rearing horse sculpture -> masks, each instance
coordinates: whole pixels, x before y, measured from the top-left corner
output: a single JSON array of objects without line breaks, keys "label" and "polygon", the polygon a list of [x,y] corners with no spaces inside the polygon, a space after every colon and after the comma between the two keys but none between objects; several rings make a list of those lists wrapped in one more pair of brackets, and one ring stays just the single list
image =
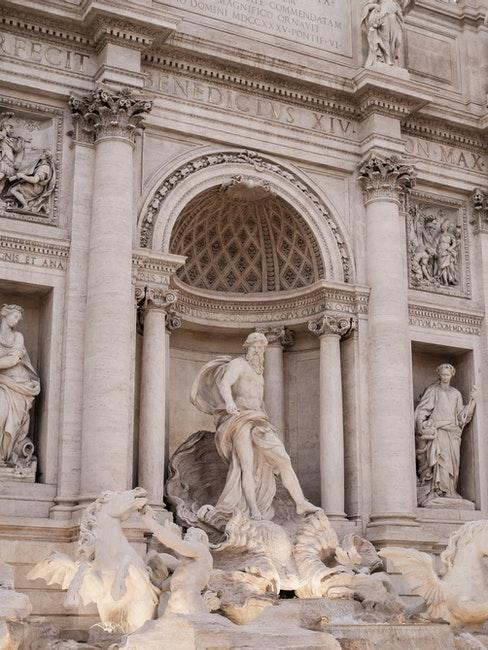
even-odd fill
[{"label": "rearing horse sculpture", "polygon": [[27,576],[31,579],[42,578],[48,585],[59,584],[63,589],[67,589],[66,606],[95,603],[102,623],[108,629],[118,629],[126,634],[132,632],[154,617],[160,591],[151,583],[149,574],[143,560],[131,546],[123,533],[121,525],[132,514],[141,510],[147,505],[146,492],[141,488],[122,492],[105,492],[84,511],[80,526],[80,537],[75,561],[66,555],[55,551],[33,568]]},{"label": "rearing horse sculpture", "polygon": [[464,625],[481,624],[488,620],[488,573],[485,563],[488,552],[488,520],[468,522],[450,536],[446,550],[440,556],[442,566],[439,577],[434,570],[431,556],[418,550],[387,547],[380,551],[379,555],[390,560],[395,568],[399,569],[413,593],[421,596],[425,601],[429,617],[433,620],[444,620],[456,628]]}]

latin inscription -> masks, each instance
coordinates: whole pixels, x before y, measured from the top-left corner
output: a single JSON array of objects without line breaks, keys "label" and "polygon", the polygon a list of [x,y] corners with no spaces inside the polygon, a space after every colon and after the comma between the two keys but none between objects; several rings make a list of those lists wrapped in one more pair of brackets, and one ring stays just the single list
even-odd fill
[{"label": "latin inscription", "polygon": [[148,75],[146,83],[147,88],[167,96],[193,101],[215,107],[246,116],[250,116],[287,125],[353,140],[357,131],[357,125],[355,121],[333,115],[316,110],[307,109],[286,103],[235,91],[219,86],[159,72],[155,70],[145,70]]},{"label": "latin inscription", "polygon": [[405,140],[405,151],[418,157],[427,160],[476,172],[485,172],[488,167],[488,160],[484,154],[473,151],[434,142],[420,138],[412,137],[407,137]]},{"label": "latin inscription", "polygon": [[39,268],[54,270],[66,270],[65,263],[59,259],[42,257],[31,254],[26,254],[22,252],[10,251],[4,251],[0,250],[0,262],[4,262],[32,266]]},{"label": "latin inscription", "polygon": [[302,44],[345,55],[351,56],[351,17],[352,13],[350,0],[277,0],[168,0],[167,5],[188,10],[204,16],[221,20],[240,27],[244,27]]},{"label": "latin inscription", "polygon": [[0,32],[0,55],[31,62],[66,71],[71,71],[81,73],[87,72],[86,68],[89,58],[87,54],[60,46],[40,41],[36,41],[4,32]]}]

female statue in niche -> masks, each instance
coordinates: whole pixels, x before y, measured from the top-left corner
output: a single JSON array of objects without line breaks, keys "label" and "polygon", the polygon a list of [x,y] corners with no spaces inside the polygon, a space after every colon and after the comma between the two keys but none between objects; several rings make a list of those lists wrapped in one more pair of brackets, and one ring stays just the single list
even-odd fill
[{"label": "female statue in niche", "polygon": [[463,430],[472,418],[476,404],[477,387],[473,387],[468,405],[463,405],[461,393],[449,384],[456,370],[451,364],[443,363],[437,369],[438,381],[426,388],[415,411],[416,448],[418,483],[418,501],[420,506],[444,505],[438,499],[463,499],[457,492],[457,486],[459,474],[461,437]]},{"label": "female statue in niche", "polygon": [[0,310],[0,466],[19,467],[27,467],[31,463],[33,452],[33,444],[28,437],[30,417],[29,412],[35,397],[40,391],[40,385],[39,378],[31,363],[27,352],[25,348],[23,335],[15,329],[22,317],[23,311],[21,306],[4,304]]}]

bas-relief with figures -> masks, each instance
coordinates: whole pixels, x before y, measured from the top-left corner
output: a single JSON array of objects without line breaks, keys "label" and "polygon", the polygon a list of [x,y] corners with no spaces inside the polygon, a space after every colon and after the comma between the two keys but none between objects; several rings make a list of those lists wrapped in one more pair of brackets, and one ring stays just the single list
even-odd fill
[{"label": "bas-relief with figures", "polygon": [[485,144],[488,81],[485,74],[486,0],[192,0],[42,3],[5,0],[0,10],[0,448],[0,648],[35,649],[309,648],[456,649],[488,647],[485,566],[488,511],[487,410],[488,190]]}]

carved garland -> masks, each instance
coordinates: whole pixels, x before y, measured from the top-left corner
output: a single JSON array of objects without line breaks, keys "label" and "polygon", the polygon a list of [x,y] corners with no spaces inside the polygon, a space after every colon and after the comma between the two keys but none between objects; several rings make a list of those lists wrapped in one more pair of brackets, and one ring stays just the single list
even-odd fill
[{"label": "carved garland", "polygon": [[345,283],[351,283],[353,279],[353,267],[351,259],[344,243],[344,239],[338,227],[317,194],[294,174],[285,167],[273,161],[268,160],[257,152],[246,150],[242,151],[207,154],[182,165],[159,185],[147,207],[141,221],[140,246],[146,248],[151,247],[155,219],[161,208],[162,203],[167,199],[169,195],[183,180],[202,169],[225,164],[238,164],[251,165],[259,171],[265,170],[276,174],[290,183],[312,201],[332,231],[341,259]]}]

